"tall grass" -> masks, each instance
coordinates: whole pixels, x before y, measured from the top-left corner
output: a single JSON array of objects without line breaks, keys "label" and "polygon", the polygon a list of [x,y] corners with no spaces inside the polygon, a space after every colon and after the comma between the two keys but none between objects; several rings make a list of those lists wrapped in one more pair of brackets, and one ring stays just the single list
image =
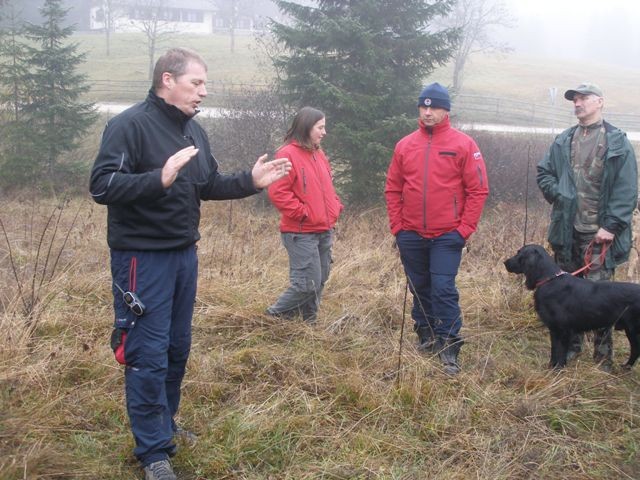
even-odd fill
[{"label": "tall grass", "polygon": [[[262,312],[287,284],[287,260],[277,232],[277,217],[273,211],[255,210],[251,202],[206,203],[203,213],[199,284],[194,323],[193,348],[184,385],[179,421],[200,435],[195,447],[182,446],[173,462],[180,479],[505,479],[548,478],[583,479],[638,478],[640,438],[638,405],[639,371],[603,373],[594,366],[588,351],[561,373],[548,371],[549,337],[536,318],[521,280],[504,272],[502,260],[521,245],[524,211],[521,204],[498,202],[487,211],[464,256],[459,277],[466,344],[461,352],[462,373],[454,379],[444,375],[437,360],[417,353],[408,315],[403,319],[404,276],[386,224],[384,208],[347,213],[338,225],[333,268],[316,326],[267,318]],[[142,478],[130,452],[133,446],[124,407],[122,370],[114,361],[108,344],[112,315],[104,210],[78,199],[68,213],[80,207],[79,222],[65,251],[76,259],[78,267],[59,278],[60,301],[49,304],[30,342],[23,335],[3,335],[0,347],[0,479],[69,478],[105,479]],[[543,242],[547,219],[544,207],[530,210],[528,231],[532,240]],[[20,332],[20,311],[5,310],[0,317],[2,332]],[[615,332],[615,360],[620,364],[629,350],[625,338]],[[20,204],[6,201],[3,212],[20,212]],[[14,215],[13,229],[23,228],[25,220]],[[403,342],[401,372],[397,372],[399,344]],[[7,261],[5,249],[1,250],[3,268]],[[3,276],[4,290],[13,288]]]}]

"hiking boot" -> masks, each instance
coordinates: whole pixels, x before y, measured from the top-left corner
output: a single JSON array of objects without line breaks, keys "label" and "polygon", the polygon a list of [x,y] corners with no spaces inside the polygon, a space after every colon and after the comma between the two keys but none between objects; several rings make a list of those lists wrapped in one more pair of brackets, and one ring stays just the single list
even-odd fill
[{"label": "hiking boot", "polygon": [[434,347],[435,345],[435,339],[433,335],[433,332],[430,326],[414,326],[414,330],[418,337],[418,341],[417,350],[420,352],[431,354],[435,353]]},{"label": "hiking boot", "polygon": [[165,460],[156,461],[150,464],[144,468],[145,480],[177,480],[177,478],[173,471],[173,470],[169,461],[165,459]]},{"label": "hiking boot", "polygon": [[444,373],[451,376],[457,375],[461,371],[458,361],[458,354],[463,342],[460,338],[454,337],[450,337],[446,338],[442,337],[437,337],[435,340],[434,349],[438,354],[443,366]]},{"label": "hiking boot", "polygon": [[593,356],[594,361],[597,365],[600,370],[607,373],[611,373],[613,369],[612,355],[608,354],[603,355],[596,350]]},{"label": "hiking boot", "polygon": [[603,329],[594,330],[594,348],[593,359],[598,365],[601,370],[611,374],[613,363],[613,349],[612,328],[605,328]]},{"label": "hiking boot", "polygon": [[608,373],[612,373],[613,369],[613,366],[612,361],[608,360],[604,360],[598,364],[598,368],[602,371]]},{"label": "hiking boot", "polygon": [[579,356],[581,352],[581,348],[580,350],[576,350],[576,349],[571,348],[567,351],[566,360],[567,363]]},{"label": "hiking boot", "polygon": [[312,313],[304,311],[303,310],[302,315],[303,321],[308,324],[312,325],[316,323],[317,321],[317,313],[315,312]]},{"label": "hiking boot", "polygon": [[174,432],[174,437],[182,441],[187,444],[192,446],[196,444],[198,439],[197,435],[194,433],[179,426],[177,426]]},{"label": "hiking boot", "polygon": [[296,309],[283,312],[278,312],[272,309],[272,307],[268,307],[264,313],[269,316],[274,318],[288,320],[292,320],[296,318],[298,314],[298,310]]}]

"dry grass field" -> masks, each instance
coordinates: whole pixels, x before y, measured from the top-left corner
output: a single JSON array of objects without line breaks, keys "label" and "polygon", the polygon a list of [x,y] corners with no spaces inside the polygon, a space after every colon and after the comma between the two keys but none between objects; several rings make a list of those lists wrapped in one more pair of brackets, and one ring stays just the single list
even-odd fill
[{"label": "dry grass field", "polygon": [[[199,435],[197,445],[182,445],[173,463],[180,480],[264,480],[637,479],[640,471],[640,364],[629,372],[616,368],[610,375],[593,366],[589,349],[562,372],[548,370],[549,336],[537,319],[521,278],[506,273],[501,262],[522,245],[525,219],[522,190],[529,159],[535,163],[551,140],[521,136],[511,142],[476,134],[487,159],[491,182],[511,196],[492,191],[492,200],[464,256],[458,281],[464,315],[462,373],[453,379],[442,374],[438,360],[416,352],[408,310],[403,315],[406,281],[387,224],[384,206],[362,211],[347,209],[338,226],[332,271],[316,326],[265,317],[263,312],[287,284],[287,258],[278,236],[276,211],[252,200],[207,203],[203,207],[199,248],[200,275],[193,330],[193,348],[185,376],[179,422]],[[0,480],[126,480],[143,478],[130,450],[134,447],[125,411],[123,373],[108,345],[113,317],[105,209],[82,196],[59,204],[37,195],[3,196],[0,223]],[[609,72],[600,66],[486,57],[473,62],[468,75],[467,91],[544,101],[548,86],[569,87],[585,79],[600,80],[616,111],[640,112],[637,72]],[[105,58],[102,36],[76,36],[89,55],[86,70],[92,80],[144,80],[147,62],[140,38],[114,37],[113,56]],[[259,81],[260,75],[249,39],[239,40],[235,57],[226,52],[228,38],[178,38],[174,42],[205,52],[212,82]],[[544,243],[548,210],[538,202],[528,211],[527,242]],[[617,279],[640,281],[636,252],[633,261],[617,270]],[[629,353],[625,335],[615,331],[615,362],[621,365]],[[91,162],[99,135],[97,131],[81,156]],[[432,78],[447,84],[445,69]],[[86,190],[84,177],[77,190]]]},{"label": "dry grass field", "polygon": [[[361,212],[347,211],[339,224],[333,268],[316,326],[267,318],[261,313],[287,283],[287,259],[278,237],[276,213],[255,208],[255,201],[206,203],[203,213],[199,285],[194,325],[193,347],[184,384],[179,421],[200,436],[196,446],[182,445],[173,463],[180,480],[246,479],[257,480],[292,479],[634,479],[640,470],[640,368],[606,374],[595,367],[588,351],[561,373],[548,370],[549,341],[532,309],[532,299],[519,278],[506,273],[501,262],[523,243],[523,206],[496,204],[488,209],[464,257],[459,278],[466,344],[461,353],[462,373],[454,379],[442,374],[438,361],[416,352],[408,311],[403,319],[404,278],[382,208]],[[35,203],[15,199],[2,202],[0,246],[0,473],[0,479],[130,479],[143,478],[131,454],[132,444],[123,400],[123,374],[108,346],[112,315],[105,210],[87,200],[74,200],[55,211],[49,202]],[[529,212],[527,239],[543,241],[547,211]],[[615,363],[622,363],[629,351],[625,337],[615,332]],[[622,267],[617,278],[626,278],[628,268]]]}]

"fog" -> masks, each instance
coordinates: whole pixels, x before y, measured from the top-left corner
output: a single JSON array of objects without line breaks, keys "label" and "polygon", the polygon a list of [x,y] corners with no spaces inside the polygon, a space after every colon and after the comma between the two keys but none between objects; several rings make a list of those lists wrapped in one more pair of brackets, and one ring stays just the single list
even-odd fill
[{"label": "fog", "polygon": [[[503,0],[516,20],[516,26],[512,28],[494,28],[491,35],[506,42],[519,54],[610,64],[640,68],[640,0]],[[42,0],[13,0],[29,20],[36,20],[37,8],[42,4]],[[69,19],[73,23],[83,24],[78,6],[87,6],[90,0],[65,0],[65,4],[71,8]]]},{"label": "fog", "polygon": [[495,34],[511,45],[516,53],[544,57],[584,61],[640,68],[640,3],[636,0],[505,0],[505,4],[516,19],[515,28],[495,30]]}]

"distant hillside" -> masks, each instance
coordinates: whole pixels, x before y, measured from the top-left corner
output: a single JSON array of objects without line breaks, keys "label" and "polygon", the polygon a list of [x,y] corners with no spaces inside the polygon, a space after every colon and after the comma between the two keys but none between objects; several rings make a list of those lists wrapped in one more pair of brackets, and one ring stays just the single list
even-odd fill
[{"label": "distant hillside", "polygon": [[[556,104],[567,101],[563,98],[564,91],[574,87],[585,81],[596,83],[603,89],[605,97],[605,108],[611,112],[640,114],[640,69],[625,68],[599,64],[573,63],[565,61],[516,55],[503,55],[499,56],[477,56],[473,58],[465,75],[464,89],[460,93],[503,97],[537,103],[550,104],[549,88],[555,86],[557,90]],[[439,69],[429,79],[443,83],[449,83],[451,78],[450,67]]]},{"label": "distant hillside", "polygon": [[[517,55],[473,56],[466,73],[462,94],[505,98],[539,104],[550,105],[549,87],[557,87],[556,104],[560,106],[567,101],[562,96],[565,90],[576,86],[586,80],[597,83],[604,89],[607,111],[626,114],[640,114],[640,69],[623,68],[599,64],[576,63]],[[230,38],[224,35],[191,36],[175,35],[157,51],[161,53],[169,46],[181,45],[192,48],[201,53],[208,62],[210,79],[214,84],[239,83],[263,84],[269,81],[271,76],[270,64],[253,36],[241,36],[236,39],[234,52],[230,52]],[[148,61],[145,40],[141,34],[116,34],[112,36],[111,55],[106,57],[105,36],[98,34],[78,34],[73,37],[87,53],[86,72],[93,82],[147,82],[146,74]],[[438,81],[446,85],[451,81],[450,67],[445,67],[438,70],[425,81]],[[104,100],[115,100],[105,90],[103,94]]]}]

